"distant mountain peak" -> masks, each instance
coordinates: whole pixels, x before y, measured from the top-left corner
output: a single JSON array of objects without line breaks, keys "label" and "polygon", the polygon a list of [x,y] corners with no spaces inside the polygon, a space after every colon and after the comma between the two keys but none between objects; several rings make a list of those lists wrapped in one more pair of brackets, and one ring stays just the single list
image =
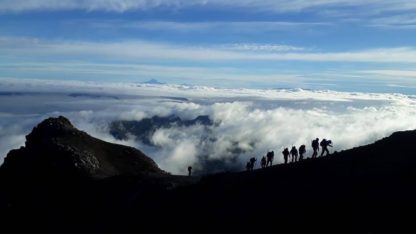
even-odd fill
[{"label": "distant mountain peak", "polygon": [[155,84],[157,85],[166,84],[155,79],[151,79],[142,83],[145,84]]}]

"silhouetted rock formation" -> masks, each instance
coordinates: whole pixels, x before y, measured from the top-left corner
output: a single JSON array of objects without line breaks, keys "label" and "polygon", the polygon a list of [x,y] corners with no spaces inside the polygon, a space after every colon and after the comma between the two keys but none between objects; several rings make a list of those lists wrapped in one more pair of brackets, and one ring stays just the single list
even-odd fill
[{"label": "silhouetted rock formation", "polygon": [[8,173],[21,175],[44,174],[50,176],[84,176],[92,178],[103,178],[120,175],[140,175],[163,174],[154,161],[138,150],[130,147],[108,143],[90,136],[88,134],[73,127],[69,120],[61,116],[60,117],[47,119],[34,128],[32,132],[26,136],[26,140],[25,147],[15,150],[10,151],[1,167],[2,170]]}]

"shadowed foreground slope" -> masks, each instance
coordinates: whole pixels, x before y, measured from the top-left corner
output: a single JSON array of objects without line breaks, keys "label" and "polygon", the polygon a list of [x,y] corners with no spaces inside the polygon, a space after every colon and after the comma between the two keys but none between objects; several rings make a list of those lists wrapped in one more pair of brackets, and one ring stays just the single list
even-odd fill
[{"label": "shadowed foreground slope", "polygon": [[[303,232],[322,231],[334,233],[346,232],[355,233],[405,232],[413,228],[413,211],[415,207],[416,157],[413,149],[416,142],[416,131],[398,132],[373,144],[341,152],[330,156],[288,165],[280,165],[252,172],[230,173],[207,176],[200,179],[169,175],[158,169],[152,160],[134,150],[135,167],[128,163],[132,156],[124,156],[124,151],[131,148],[109,144],[93,150],[95,141],[104,143],[83,133],[79,135],[36,135],[36,128],[28,136],[26,148],[10,152],[0,171],[1,193],[0,209],[5,216],[6,227],[21,228],[26,226],[17,224],[31,223],[33,228],[54,232],[68,232],[89,231],[101,233],[106,232],[142,232],[148,228],[197,232],[210,230],[220,232],[225,229],[258,231],[271,229],[277,232]],[[51,146],[38,148],[46,142],[53,142],[58,138],[63,147],[79,149],[79,145],[97,159],[100,165],[107,165],[98,170],[85,166],[75,166],[73,159],[82,158],[76,154],[56,153],[54,157],[73,158],[69,160],[57,160],[51,156],[46,157],[40,153]],[[82,160],[88,166],[92,160]],[[40,165],[35,158],[42,158]],[[63,163],[56,170],[57,163]]]}]

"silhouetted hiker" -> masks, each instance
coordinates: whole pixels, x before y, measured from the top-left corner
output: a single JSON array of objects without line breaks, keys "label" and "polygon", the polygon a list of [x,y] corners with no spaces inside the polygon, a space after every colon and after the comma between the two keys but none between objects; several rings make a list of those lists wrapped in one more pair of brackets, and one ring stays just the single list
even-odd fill
[{"label": "silhouetted hiker", "polygon": [[292,146],[292,148],[290,152],[290,153],[292,157],[292,162],[296,162],[297,160],[298,155],[298,151],[295,146]]},{"label": "silhouetted hiker", "polygon": [[269,163],[271,167],[272,165],[272,164],[274,157],[274,151],[270,151],[272,152],[268,152],[267,155],[267,161],[266,166],[269,166]]},{"label": "silhouetted hiker", "polygon": [[[261,167],[264,168],[266,167],[266,158],[264,155],[261,160]],[[268,152],[267,157],[269,154]]]},{"label": "silhouetted hiker", "polygon": [[321,157],[322,156],[323,156],[326,151],[327,154],[326,155],[330,154],[329,153],[329,151],[327,147],[329,146],[332,147],[332,141],[330,140],[323,139],[320,144],[320,145],[322,149]]},{"label": "silhouetted hiker", "polygon": [[282,152],[282,153],[284,157],[285,164],[287,164],[288,160],[288,157],[290,153],[289,152],[288,148],[285,148]]},{"label": "silhouetted hiker", "polygon": [[250,162],[251,166],[250,164],[250,170],[253,170],[254,169],[255,161],[256,163],[256,159],[257,158],[254,157],[250,158]]},{"label": "silhouetted hiker", "polygon": [[191,176],[192,172],[192,166],[189,166],[188,169],[188,176]]},{"label": "silhouetted hiker", "polygon": [[249,171],[251,170],[251,163],[249,160],[246,165],[246,170]]},{"label": "silhouetted hiker", "polygon": [[306,151],[306,146],[305,145],[301,145],[299,148],[299,161],[302,161],[303,159],[303,155]]},{"label": "silhouetted hiker", "polygon": [[312,144],[311,145],[313,149],[313,151],[312,158],[316,158],[319,151],[319,138],[314,139],[316,140],[312,140]]}]

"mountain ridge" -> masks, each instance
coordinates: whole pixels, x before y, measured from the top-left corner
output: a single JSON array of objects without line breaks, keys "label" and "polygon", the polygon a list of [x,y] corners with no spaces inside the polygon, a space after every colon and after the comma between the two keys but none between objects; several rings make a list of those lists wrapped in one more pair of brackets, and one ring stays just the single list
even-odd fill
[{"label": "mountain ridge", "polygon": [[[89,139],[87,132],[75,131],[67,119],[59,117],[58,122],[45,120],[27,136],[27,145],[23,148],[10,152],[4,165],[0,166],[0,212],[6,215],[5,227],[18,227],[17,223],[22,222],[22,217],[16,214],[31,214],[23,221],[32,222],[51,232],[63,227],[71,233],[82,229],[93,233],[138,232],[146,228],[169,231],[177,230],[188,231],[203,227],[207,230],[217,231],[230,229],[234,231],[270,231],[269,225],[277,225],[278,229],[284,232],[376,233],[385,232],[398,233],[414,229],[411,213],[416,206],[416,190],[413,185],[416,181],[416,157],[413,149],[416,138],[416,130],[397,132],[374,143],[335,153],[327,156],[286,165],[281,164],[248,172],[214,174],[202,177],[172,176],[150,166],[150,173],[121,173],[114,173],[110,169],[105,175],[90,173],[90,166],[83,169],[82,177],[74,182],[68,182],[48,171],[41,177],[33,177],[34,173],[22,173],[23,170],[40,166],[55,168],[56,164],[48,164],[44,161],[40,164],[32,164],[34,157],[52,160],[39,154],[43,147],[59,142],[70,148],[78,145],[67,145],[74,139]],[[29,161],[23,166],[15,163],[22,163],[22,157]],[[68,173],[65,178],[72,178],[73,173]],[[86,166],[95,164],[86,160]],[[25,152],[34,149],[35,154]],[[108,145],[120,149],[116,144]],[[126,172],[130,172],[130,168],[124,168]],[[62,141],[63,136],[70,140]],[[50,124],[57,126],[50,129]],[[89,143],[84,147],[92,147]]]}]

